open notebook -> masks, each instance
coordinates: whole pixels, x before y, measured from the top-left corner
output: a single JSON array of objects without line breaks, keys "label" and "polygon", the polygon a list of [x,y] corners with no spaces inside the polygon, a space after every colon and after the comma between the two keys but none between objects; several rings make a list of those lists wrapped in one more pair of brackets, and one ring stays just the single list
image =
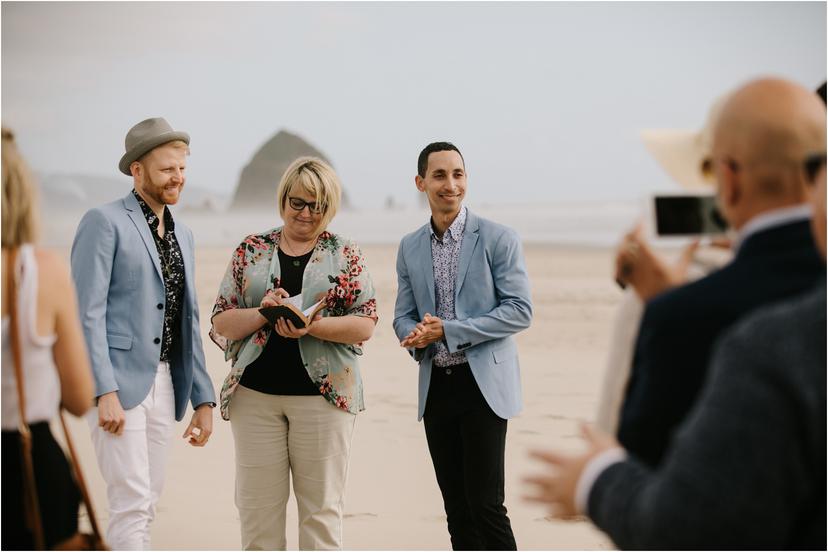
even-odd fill
[{"label": "open notebook", "polygon": [[302,295],[301,294],[288,298],[281,305],[264,307],[258,310],[268,321],[274,328],[278,319],[283,318],[291,321],[295,328],[300,329],[306,327],[321,310],[325,308],[324,300],[321,300],[304,310],[301,310],[302,299]]}]

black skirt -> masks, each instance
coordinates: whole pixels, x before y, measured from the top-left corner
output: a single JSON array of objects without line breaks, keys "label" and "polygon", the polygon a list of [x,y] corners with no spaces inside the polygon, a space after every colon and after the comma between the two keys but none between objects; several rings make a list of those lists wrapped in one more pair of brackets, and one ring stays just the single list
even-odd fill
[{"label": "black skirt", "polygon": [[[44,531],[45,546],[48,550],[77,532],[80,495],[64,452],[53,437],[47,422],[31,424],[33,448],[32,453],[39,504]],[[19,435],[18,431],[2,431],[2,486],[0,492],[2,496],[2,544],[2,550],[31,550],[35,547],[32,535],[26,526],[23,502],[23,474]]]}]

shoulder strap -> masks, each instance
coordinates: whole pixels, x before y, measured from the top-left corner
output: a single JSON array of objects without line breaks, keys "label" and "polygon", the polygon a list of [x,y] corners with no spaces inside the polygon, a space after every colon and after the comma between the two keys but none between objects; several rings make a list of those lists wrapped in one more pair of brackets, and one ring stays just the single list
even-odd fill
[{"label": "shoulder strap", "polygon": [[24,512],[27,526],[32,533],[35,548],[42,551],[45,547],[43,530],[40,512],[32,456],[32,439],[30,430],[26,420],[25,395],[20,344],[19,325],[17,310],[17,298],[16,263],[18,251],[16,247],[8,251],[7,262],[7,298],[9,306],[9,324],[10,338],[16,383],[17,387],[19,418],[18,426],[20,437],[22,466],[24,471],[23,490]]},{"label": "shoulder strap", "polygon": [[101,550],[107,549],[98,525],[96,516],[80,466],[65,418],[63,409],[60,410],[60,418],[65,437],[66,444],[69,451],[73,469],[77,485],[81,493],[90,523],[92,531],[97,542],[102,544]]}]

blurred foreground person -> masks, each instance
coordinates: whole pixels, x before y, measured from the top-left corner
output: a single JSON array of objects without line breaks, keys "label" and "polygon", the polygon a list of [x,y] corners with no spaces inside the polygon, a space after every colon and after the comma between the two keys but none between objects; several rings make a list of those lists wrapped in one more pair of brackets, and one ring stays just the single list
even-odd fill
[{"label": "blurred foreground person", "polygon": [[658,465],[675,429],[693,405],[706,376],[712,345],[725,329],[757,307],[801,293],[825,277],[825,268],[816,250],[809,228],[811,209],[805,202],[806,187],[799,164],[808,153],[825,150],[825,106],[813,92],[783,80],[765,79],[748,84],[727,99],[715,128],[712,152],[706,166],[716,178],[719,210],[735,233],[734,258],[727,266],[700,280],[658,295],[647,303],[636,344],[632,373],[622,411],[618,435],[620,442],[639,459],[653,466]]},{"label": "blurred foreground person", "polygon": [[[710,376],[697,405],[681,426],[660,467],[653,468],[623,449],[610,435],[583,428],[589,444],[586,454],[576,455],[537,451],[532,454],[550,465],[552,473],[526,479],[534,490],[529,499],[551,505],[553,514],[562,518],[585,513],[623,549],[826,549],[826,290],[823,278],[812,289],[786,301],[760,309],[730,329],[718,343],[712,358]],[[811,229],[823,263],[826,255],[826,195],[825,144],[820,149],[806,155],[804,166],[795,167],[803,176],[814,212]]]},{"label": "blurred foreground person", "polygon": [[[31,519],[25,517],[24,496],[25,479],[21,457],[21,427],[18,382],[15,372],[12,339],[19,343],[24,395],[25,421],[31,434],[34,474],[45,548],[51,548],[73,536],[78,531],[78,511],[80,495],[66,457],[50,432],[49,422],[58,415],[61,405],[76,416],[82,416],[93,404],[93,381],[78,315],[77,302],[68,269],[57,256],[34,245],[36,237],[36,205],[34,187],[28,168],[17,150],[12,133],[4,128],[2,132],[2,497],[2,550],[30,550],[35,548]],[[12,328],[12,319],[16,319],[16,328]]]},{"label": "blurred foreground person", "polygon": [[[257,550],[286,549],[286,509],[292,479],[298,510],[299,532],[298,545],[301,550],[342,549],[345,489],[356,414],[364,409],[362,381],[358,362],[363,342],[371,338],[377,321],[375,291],[360,248],[352,241],[326,230],[338,209],[342,193],[338,176],[328,164],[311,156],[297,159],[286,170],[277,189],[278,211],[284,225],[245,238],[233,254],[213,308],[211,337],[233,363],[221,390],[221,415],[231,423],[235,446],[236,483],[235,500],[240,515],[242,548]],[[258,309],[284,304],[290,296],[303,311],[322,299],[324,316],[312,317],[307,325],[299,328],[286,318],[277,318],[273,327]]]},{"label": "blurred foreground person", "polygon": [[134,188],[124,198],[88,211],[79,223],[71,251],[72,271],[78,295],[84,331],[91,358],[96,387],[97,407],[87,416],[101,473],[106,483],[109,511],[107,539],[112,549],[150,549],[150,526],[163,488],[169,444],[173,425],[184,416],[189,400],[195,412],[184,434],[192,446],[204,447],[212,431],[213,385],[206,370],[200,332],[195,283],[194,243],[191,231],[173,218],[169,206],[177,203],[185,183],[186,156],[189,152],[189,134],[173,130],[164,118],[149,118],[132,127],[126,136],[124,154],[119,163],[120,172],[133,178]]},{"label": "blurred foreground person", "polygon": [[[725,239],[717,238],[703,244],[697,239],[684,248],[675,263],[668,263],[653,250],[643,236],[643,224],[638,224],[636,228],[624,236],[616,254],[615,281],[625,288],[625,293],[617,309],[610,342],[595,422],[599,429],[613,434],[617,431],[620,412],[631,370],[634,350],[645,302],[669,289],[702,277],[730,261],[732,256]],[[714,126],[726,98],[722,97],[713,103],[703,128],[698,131],[666,130],[643,130],[641,136],[647,148],[667,173],[689,193],[714,192],[714,184],[704,177],[704,165],[710,154]]]}]

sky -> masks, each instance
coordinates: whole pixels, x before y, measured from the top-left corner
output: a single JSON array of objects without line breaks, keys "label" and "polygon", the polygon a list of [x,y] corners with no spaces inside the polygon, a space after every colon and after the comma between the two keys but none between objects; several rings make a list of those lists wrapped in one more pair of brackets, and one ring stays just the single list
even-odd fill
[{"label": "sky", "polygon": [[826,79],[826,2],[645,3],[382,2],[360,3],[88,2],[2,2],[2,120],[15,131],[23,154],[38,173],[81,173],[117,177],[125,132],[139,120],[158,115],[192,136],[187,185],[226,195],[234,191],[241,170],[264,143],[281,128],[300,134],[332,160],[354,205],[379,208],[389,197],[404,204],[417,201],[414,179],[418,152],[429,142],[446,139],[458,145],[466,160],[469,184],[467,199],[491,204],[633,199],[652,191],[677,189],[644,148],[637,133],[644,128],[700,128],[711,103],[724,92],[763,74],[781,76],[814,88]]}]

